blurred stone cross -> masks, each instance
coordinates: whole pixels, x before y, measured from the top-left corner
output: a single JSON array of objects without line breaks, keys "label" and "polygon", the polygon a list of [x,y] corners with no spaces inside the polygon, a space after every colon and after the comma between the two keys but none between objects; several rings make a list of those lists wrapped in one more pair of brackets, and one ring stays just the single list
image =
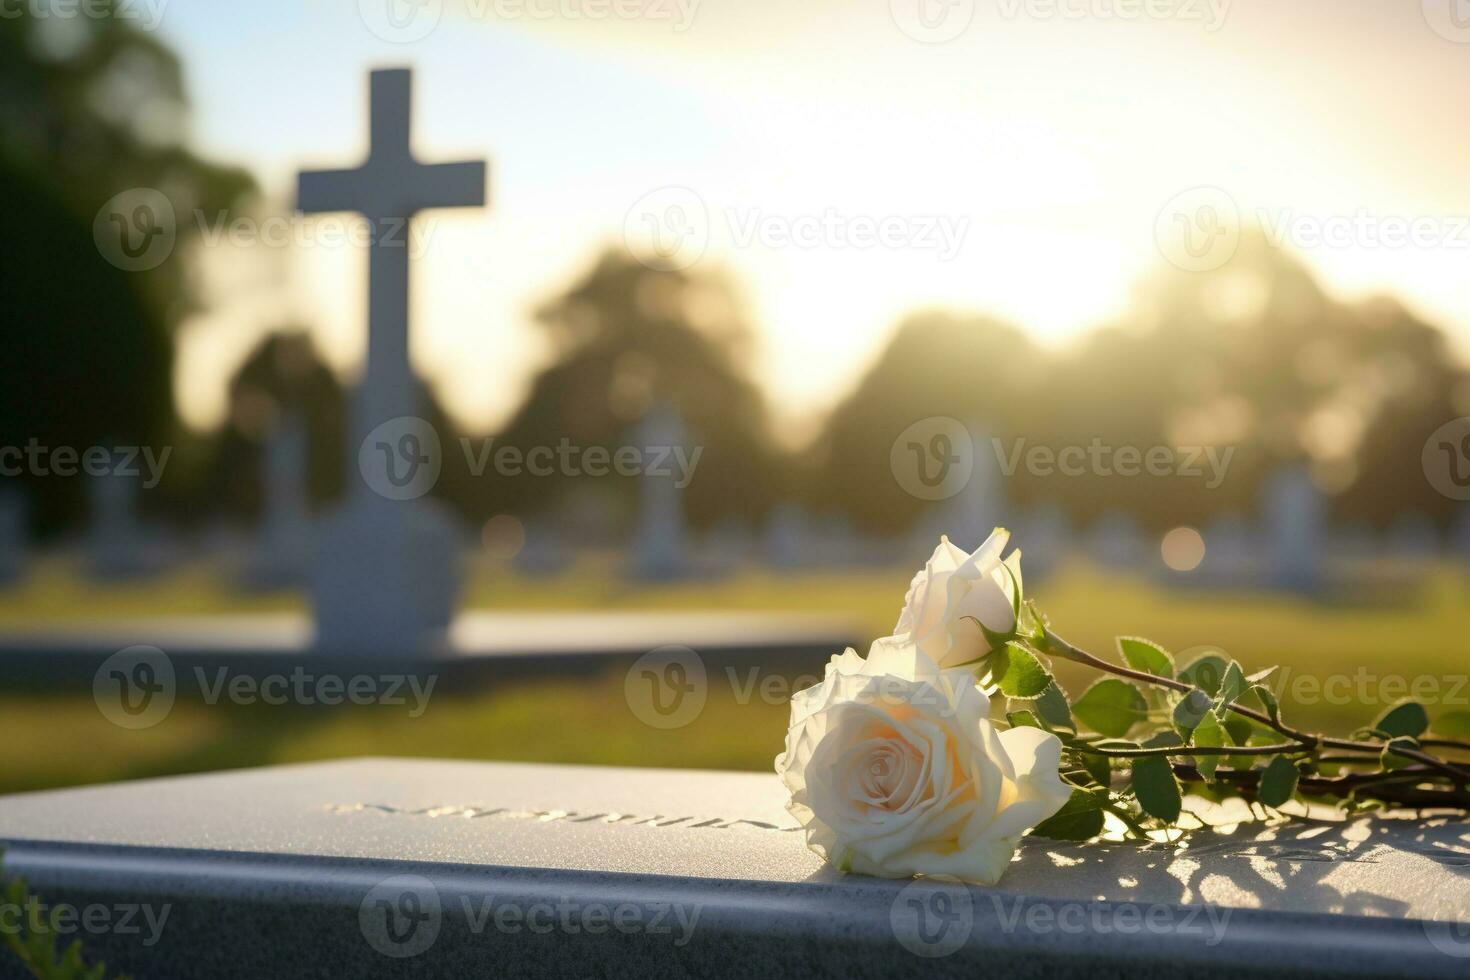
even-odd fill
[{"label": "blurred stone cross", "polygon": [[458,541],[448,517],[421,498],[433,486],[441,466],[439,437],[418,412],[417,384],[409,362],[409,220],[425,209],[485,205],[487,165],[482,161],[427,165],[415,159],[411,149],[411,71],[399,68],[370,73],[370,145],[366,163],[353,169],[304,172],[299,175],[297,208],[304,213],[354,211],[366,217],[370,225],[367,365],[353,400],[347,503],[323,530],[319,564],[312,577],[319,645],[339,651],[399,655],[419,652],[448,626],[458,589],[457,561]]}]

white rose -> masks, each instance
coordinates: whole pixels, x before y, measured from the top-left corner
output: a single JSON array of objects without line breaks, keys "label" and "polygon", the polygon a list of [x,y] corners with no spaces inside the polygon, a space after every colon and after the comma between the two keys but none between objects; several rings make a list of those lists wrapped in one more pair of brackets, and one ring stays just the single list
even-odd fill
[{"label": "white rose", "polygon": [[941,670],[913,644],[898,636],[875,641],[866,661],[850,649],[830,661],[824,681],[793,696],[785,750],[776,760],[776,769],[792,796],[787,808],[805,828],[808,846],[838,869],[886,877],[939,876],[994,885],[1005,870],[1023,833],[1059,810],[1071,794],[1059,774],[1061,744],[1054,735],[1026,726],[998,732],[988,720],[989,701],[968,670]]},{"label": "white rose", "polygon": [[1020,551],[1016,550],[1003,562],[1000,557],[1009,539],[1009,531],[998,528],[970,555],[943,537],[930,559],[913,579],[905,599],[905,605],[893,633],[908,637],[934,662],[945,668],[978,661],[992,650],[978,624],[996,633],[1008,634],[1015,629],[1015,600],[1021,586]]}]

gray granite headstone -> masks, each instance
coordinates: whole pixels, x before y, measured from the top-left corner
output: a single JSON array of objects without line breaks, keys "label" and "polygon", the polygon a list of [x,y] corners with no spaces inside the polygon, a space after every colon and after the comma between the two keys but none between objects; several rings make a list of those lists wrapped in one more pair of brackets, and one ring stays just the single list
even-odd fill
[{"label": "gray granite headstone", "polygon": [[[1222,977],[1299,975],[1464,977],[1470,959],[1470,826],[1384,817],[1341,823],[1226,828],[1193,836],[1186,845],[1075,845],[1028,838],[997,889],[843,876],[820,866],[784,809],[785,794],[773,774],[362,759],[0,797],[0,833],[6,872],[23,875],[49,901],[77,907],[140,905],[161,928],[80,936],[91,953],[136,976],[663,976]],[[21,975],[0,959],[0,977]]]}]

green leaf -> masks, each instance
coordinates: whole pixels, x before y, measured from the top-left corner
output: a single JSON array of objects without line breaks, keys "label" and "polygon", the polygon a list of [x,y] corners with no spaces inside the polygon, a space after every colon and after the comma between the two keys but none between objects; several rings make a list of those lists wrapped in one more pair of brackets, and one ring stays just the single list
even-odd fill
[{"label": "green leaf", "polygon": [[1231,660],[1227,665],[1219,688],[1216,695],[1221,704],[1227,706],[1234,703],[1248,688],[1242,669],[1236,661]]},{"label": "green leaf", "polygon": [[1014,642],[1009,642],[995,652],[992,662],[992,677],[1002,692],[1008,697],[1016,699],[1031,699],[1041,696],[1053,680],[1052,676],[1036,655],[1022,645]]},{"label": "green leaf", "polygon": [[1135,670],[1145,671],[1156,676],[1174,678],[1175,665],[1172,658],[1166,650],[1157,644],[1141,637],[1119,637],[1116,642],[1119,651],[1127,664]]},{"label": "green leaf", "polygon": [[1434,720],[1431,729],[1434,733],[1448,738],[1459,739],[1470,738],[1470,711],[1457,711],[1442,715]]},{"label": "green leaf", "polygon": [[1196,688],[1183,697],[1175,707],[1172,717],[1173,725],[1186,740],[1211,709],[1211,699],[1202,689]]},{"label": "green leaf", "polygon": [[1149,748],[1180,746],[1185,744],[1183,739],[1174,731],[1170,729],[1161,729],[1146,739],[1142,746]]},{"label": "green leaf", "polygon": [[1391,738],[1403,737],[1418,738],[1429,728],[1428,715],[1423,705],[1409,700],[1393,706],[1381,715],[1373,724],[1373,729]]},{"label": "green leaf", "polygon": [[1407,736],[1400,736],[1392,739],[1387,743],[1380,756],[1383,767],[1390,770],[1395,770],[1416,764],[1415,760],[1406,757],[1392,750],[1397,749],[1404,749],[1413,750],[1419,747],[1418,743],[1414,738]]},{"label": "green leaf", "polygon": [[1146,716],[1148,705],[1142,693],[1131,684],[1116,678],[1105,678],[1094,683],[1073,706],[1073,712],[1080,721],[1095,731],[1110,737],[1121,737]]},{"label": "green leaf", "polygon": [[1224,658],[1214,654],[1204,654],[1194,660],[1179,673],[1179,679],[1204,690],[1213,697],[1219,693],[1221,683],[1227,668],[1227,663]]},{"label": "green leaf", "polygon": [[1251,674],[1246,677],[1246,681],[1251,685],[1257,685],[1262,684],[1276,672],[1280,668],[1277,666],[1272,666]]},{"label": "green leaf", "polygon": [[1182,807],[1182,796],[1180,787],[1167,758],[1160,756],[1151,756],[1132,760],[1132,783],[1139,803],[1146,813],[1171,824],[1178,820]]},{"label": "green leaf", "polygon": [[1256,730],[1255,724],[1248,718],[1233,711],[1228,711],[1223,720],[1223,724],[1234,745],[1244,745]]},{"label": "green leaf", "polygon": [[1059,686],[1054,681],[1040,696],[1033,701],[1033,707],[1047,728],[1053,731],[1063,730],[1069,732],[1075,732],[1075,725],[1067,698]]},{"label": "green leaf", "polygon": [[[1226,729],[1213,712],[1207,712],[1205,716],[1194,730],[1192,741],[1195,746],[1210,748],[1217,748],[1233,744]],[[1195,757],[1197,767],[1206,779],[1213,780],[1222,756],[1203,754]]]},{"label": "green leaf", "polygon": [[1109,789],[1111,784],[1111,765],[1109,759],[1105,756],[1083,752],[1079,754],[1080,761],[1095,783],[1105,789]]},{"label": "green leaf", "polygon": [[1262,684],[1256,684],[1250,688],[1249,693],[1256,698],[1265,712],[1272,721],[1279,723],[1280,719],[1280,709],[1278,700],[1270,688]]},{"label": "green leaf", "polygon": [[1292,798],[1295,792],[1299,778],[1299,771],[1293,762],[1285,756],[1275,756],[1267,766],[1262,775],[1257,794],[1258,801],[1267,806],[1278,807]]},{"label": "green leaf", "polygon": [[1103,831],[1104,817],[1101,808],[1105,799],[1103,795],[1075,789],[1070,798],[1056,814],[1041,823],[1031,831],[1032,835],[1060,840],[1083,841],[1096,836]]},{"label": "green leaf", "polygon": [[1042,729],[1043,725],[1033,712],[1025,709],[1007,712],[1007,720],[1012,727],[1029,727]]}]

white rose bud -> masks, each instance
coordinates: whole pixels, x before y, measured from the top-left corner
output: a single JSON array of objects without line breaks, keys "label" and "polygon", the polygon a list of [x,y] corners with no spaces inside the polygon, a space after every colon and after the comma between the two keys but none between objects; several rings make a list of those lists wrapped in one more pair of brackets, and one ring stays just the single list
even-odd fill
[{"label": "white rose bud", "polygon": [[1056,813],[1071,795],[1059,774],[1061,743],[1054,735],[1025,726],[999,732],[988,721],[989,701],[969,670],[942,671],[906,637],[878,639],[865,661],[851,649],[830,661],[824,681],[793,696],[785,750],[776,760],[776,769],[792,795],[787,807],[805,829],[808,846],[839,870],[889,877],[937,876],[988,885],[999,881],[1025,831]]},{"label": "white rose bud", "polygon": [[974,663],[993,651],[979,624],[998,634],[1009,635],[1016,629],[1015,604],[1021,588],[1020,553],[1018,549],[1002,562],[1001,555],[1009,540],[1009,531],[998,528],[970,555],[943,537],[930,559],[913,579],[905,599],[905,605],[894,631],[895,635],[909,637],[925,655],[943,668]]}]

